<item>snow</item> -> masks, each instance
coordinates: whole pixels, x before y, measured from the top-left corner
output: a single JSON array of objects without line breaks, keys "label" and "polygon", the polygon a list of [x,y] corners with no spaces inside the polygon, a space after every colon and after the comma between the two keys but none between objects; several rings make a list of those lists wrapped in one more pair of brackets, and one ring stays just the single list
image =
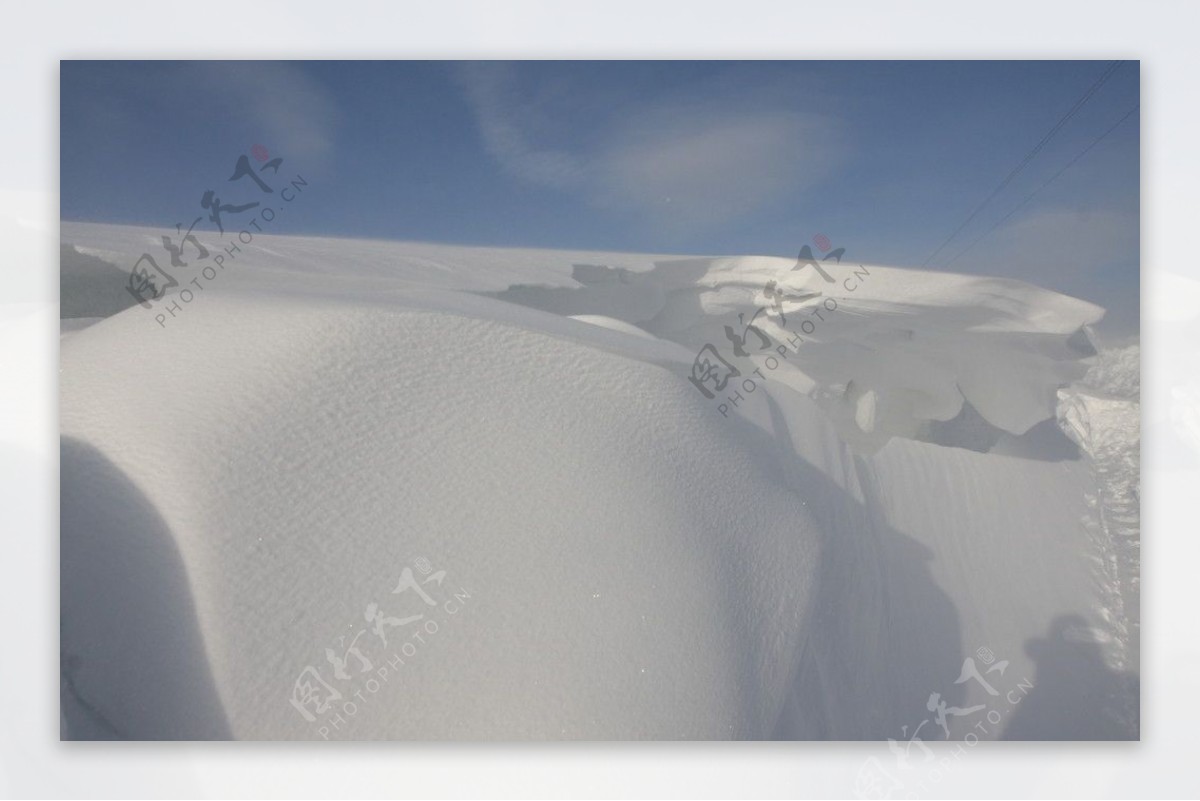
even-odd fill
[{"label": "snow", "polygon": [[[1096,355],[1087,334],[1103,310],[1020,282],[825,261],[834,283],[790,260],[508,249],[258,235],[209,280],[198,263],[174,270],[180,285],[148,310],[119,286],[142,252],[159,249],[161,231],[64,222],[61,404],[63,737],[156,739],[904,739],[931,714],[930,693],[959,708],[994,702],[983,681],[957,681],[969,657],[1005,690],[1029,684],[990,739],[1137,738],[1137,351]],[[711,400],[688,380],[698,351],[710,343],[742,373]],[[290,703],[309,665],[342,697],[325,709]],[[922,727],[921,737],[960,739],[976,721],[955,715]],[[741,333],[752,318],[772,345],[748,333],[745,358],[733,357],[725,328]],[[778,309],[763,291],[770,280],[785,292]]]},{"label": "snow", "polygon": [[1138,663],[1140,623],[1140,347],[1133,345],[1102,351],[1080,383],[1060,390],[1057,417],[1061,428],[1086,454],[1093,473],[1094,487],[1086,496],[1091,511],[1086,522],[1097,553],[1101,555],[1098,565],[1099,578],[1110,595],[1105,605],[1112,615],[1112,624],[1126,646],[1111,659],[1118,668],[1136,670]]}]

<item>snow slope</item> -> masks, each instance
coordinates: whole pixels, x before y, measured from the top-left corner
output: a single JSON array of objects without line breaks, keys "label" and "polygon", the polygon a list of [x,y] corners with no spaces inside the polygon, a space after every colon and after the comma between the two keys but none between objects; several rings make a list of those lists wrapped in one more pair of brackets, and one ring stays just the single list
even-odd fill
[{"label": "snow slope", "polygon": [[[771,257],[711,258],[481,248],[257,235],[209,279],[201,261],[173,270],[180,285],[147,310],[112,286],[162,234],[148,229],[64,223],[61,384],[63,736],[67,738],[528,739],[898,738],[960,739],[977,721],[954,711],[989,704],[1022,687],[989,737],[1108,739],[1137,737],[1136,587],[1129,574],[1102,568],[1115,557],[1097,496],[1106,470],[1090,445],[1108,423],[1090,407],[1064,414],[1055,394],[1083,378],[1093,354],[1084,331],[1101,309],[1017,282],[827,262],[824,272]],[[690,381],[697,352],[709,344],[741,372],[710,399]],[[1093,427],[1080,450],[1055,423],[1056,414]],[[746,336],[746,357],[734,356],[726,328]],[[984,679],[963,678],[967,658]],[[742,326],[752,320],[771,345]]]}]

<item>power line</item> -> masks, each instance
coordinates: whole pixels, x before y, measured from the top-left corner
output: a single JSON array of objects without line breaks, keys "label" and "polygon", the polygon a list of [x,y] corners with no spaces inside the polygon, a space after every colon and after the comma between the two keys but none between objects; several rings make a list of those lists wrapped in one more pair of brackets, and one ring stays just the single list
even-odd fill
[{"label": "power line", "polygon": [[935,250],[925,260],[921,266],[925,267],[964,229],[975,219],[978,215],[1027,165],[1115,72],[1123,62],[1114,61],[1109,64],[1101,75],[1050,130],[1024,157],[999,184]]},{"label": "power line", "polygon": [[942,269],[948,268],[1011,217],[1027,203],[1088,153],[1140,108],[1140,102],[1132,108],[1063,167],[1026,197],[1014,208],[945,264]]}]

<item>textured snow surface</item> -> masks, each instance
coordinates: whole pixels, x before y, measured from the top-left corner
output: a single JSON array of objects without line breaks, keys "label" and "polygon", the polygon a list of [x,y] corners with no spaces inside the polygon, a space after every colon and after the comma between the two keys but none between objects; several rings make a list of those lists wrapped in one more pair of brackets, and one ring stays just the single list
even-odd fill
[{"label": "textured snow surface", "polygon": [[[1137,736],[1136,553],[1116,552],[1112,524],[1136,547],[1136,500],[1112,489],[1130,478],[1129,425],[1135,438],[1137,353],[1120,358],[1103,375],[1125,395],[1104,399],[1082,377],[1096,361],[1084,331],[1102,310],[1022,283],[829,262],[837,283],[773,257],[701,258],[259,236],[186,303],[177,297],[199,267],[181,268],[173,292],[180,313],[138,307],[115,281],[162,232],[64,222],[62,356],[62,636],[64,738],[904,738],[930,714],[931,692],[960,709],[990,701],[982,682],[958,682],[966,658],[1008,661],[990,680],[1014,688],[1022,678],[1033,688],[990,737],[1123,739]],[[726,328],[767,305],[763,285],[771,279],[797,299],[756,320],[773,349],[760,349],[755,336],[739,362],[744,379],[758,366],[762,378],[739,401],[705,397],[688,380],[697,351],[708,343],[730,358]],[[965,715],[926,727],[922,737],[962,737],[976,722]],[[341,696],[324,707],[294,703],[298,685]],[[800,319],[818,320],[805,341],[782,356],[773,345],[796,338]]]}]

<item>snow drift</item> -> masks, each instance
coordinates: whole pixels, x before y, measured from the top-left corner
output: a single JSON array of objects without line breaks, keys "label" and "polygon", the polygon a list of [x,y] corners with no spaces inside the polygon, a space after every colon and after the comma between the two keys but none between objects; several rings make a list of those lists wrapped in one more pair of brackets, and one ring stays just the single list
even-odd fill
[{"label": "snow drift", "polygon": [[[710,258],[476,248],[258,235],[210,279],[202,261],[176,270],[178,286],[147,310],[114,284],[160,236],[146,229],[64,223],[62,382],[62,730],[64,738],[547,739],[897,738],[956,739],[976,724],[966,712],[1021,689],[992,738],[1136,738],[1136,552],[1113,550],[1096,492],[1115,470],[1126,480],[1137,465],[1112,456],[1104,473],[1091,447],[1109,420],[1077,393],[1094,351],[1085,333],[1101,309],[1020,283],[828,261],[815,268],[768,257]],[[697,354],[708,346],[738,373],[719,391],[696,376]]]}]

